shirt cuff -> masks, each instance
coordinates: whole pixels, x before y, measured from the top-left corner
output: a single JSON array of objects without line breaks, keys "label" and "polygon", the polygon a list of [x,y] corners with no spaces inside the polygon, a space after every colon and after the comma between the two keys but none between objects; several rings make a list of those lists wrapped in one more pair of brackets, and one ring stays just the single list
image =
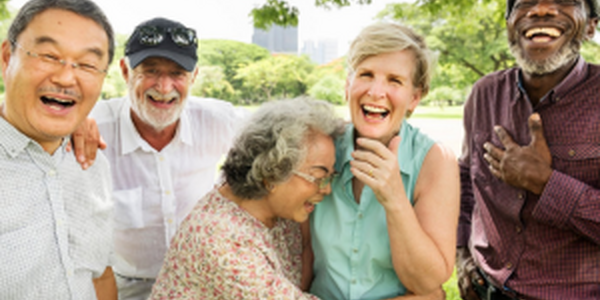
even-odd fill
[{"label": "shirt cuff", "polygon": [[585,184],[567,175],[554,170],[540,197],[532,216],[539,221],[552,226],[560,228],[564,228],[572,214],[586,188]]}]

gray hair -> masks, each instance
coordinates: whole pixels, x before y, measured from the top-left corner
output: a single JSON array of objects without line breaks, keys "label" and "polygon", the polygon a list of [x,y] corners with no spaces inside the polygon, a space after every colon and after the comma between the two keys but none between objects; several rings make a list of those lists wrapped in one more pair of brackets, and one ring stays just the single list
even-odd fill
[{"label": "gray hair", "polygon": [[413,52],[415,59],[415,67],[412,80],[414,87],[421,89],[422,97],[426,96],[430,88],[430,84],[433,66],[433,55],[426,45],[424,38],[407,26],[389,22],[378,22],[364,28],[354,40],[351,44],[347,57],[347,61],[349,73],[353,73],[361,62],[370,57],[391,52],[402,51],[407,49]]},{"label": "gray hair", "polygon": [[228,154],[222,169],[224,172],[225,180],[236,196],[248,199],[260,199],[268,194],[267,184],[275,184],[285,181],[292,175],[292,171],[304,161],[308,146],[314,134],[318,132],[328,135],[334,139],[344,132],[344,123],[342,119],[337,117],[332,105],[324,101],[305,98],[298,98],[269,102],[264,104],[255,112],[242,129]]},{"label": "gray hair", "polygon": [[107,35],[109,44],[108,63],[110,64],[114,56],[114,32],[107,18],[101,9],[93,2],[89,0],[30,0],[21,8],[9,28],[7,38],[10,42],[13,50],[15,49],[15,43],[18,37],[26,28],[37,15],[49,9],[57,9],[66,10],[90,19],[102,27]]}]

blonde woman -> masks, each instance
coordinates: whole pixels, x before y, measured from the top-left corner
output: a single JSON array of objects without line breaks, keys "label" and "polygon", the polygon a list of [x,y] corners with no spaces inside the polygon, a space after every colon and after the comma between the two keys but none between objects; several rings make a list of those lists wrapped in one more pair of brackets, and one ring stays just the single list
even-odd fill
[{"label": "blonde woman", "polygon": [[319,204],[311,218],[312,248],[314,252],[314,277],[310,291],[323,299],[384,299],[414,294],[430,297],[444,297],[440,287],[451,275],[454,266],[456,231],[459,206],[459,175],[456,158],[451,150],[435,142],[405,121],[429,90],[431,68],[430,55],[422,38],[406,27],[392,23],[377,23],[365,28],[353,42],[348,55],[349,72],[345,90],[345,96],[349,106],[352,124],[348,125],[345,135],[336,141],[336,158],[335,169],[339,174],[332,183],[332,193]]}]

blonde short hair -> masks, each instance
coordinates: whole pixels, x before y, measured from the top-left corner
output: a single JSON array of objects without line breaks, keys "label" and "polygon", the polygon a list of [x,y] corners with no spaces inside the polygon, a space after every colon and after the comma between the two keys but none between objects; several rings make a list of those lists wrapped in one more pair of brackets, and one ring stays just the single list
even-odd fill
[{"label": "blonde short hair", "polygon": [[351,44],[347,57],[347,61],[350,74],[354,73],[359,64],[369,57],[385,53],[400,51],[408,49],[412,51],[416,59],[414,72],[412,80],[414,87],[421,89],[422,96],[424,96],[429,92],[431,79],[433,56],[431,52],[427,47],[424,38],[416,33],[410,28],[399,24],[388,22],[380,22],[368,26],[361,31]]}]

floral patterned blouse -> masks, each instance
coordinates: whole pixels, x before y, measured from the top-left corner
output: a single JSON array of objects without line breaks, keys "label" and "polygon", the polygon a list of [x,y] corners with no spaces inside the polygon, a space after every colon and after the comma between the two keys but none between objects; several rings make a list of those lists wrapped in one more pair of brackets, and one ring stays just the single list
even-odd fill
[{"label": "floral patterned blouse", "polygon": [[299,224],[290,220],[279,219],[273,228],[269,228],[232,201],[224,197],[215,188],[205,196],[182,223],[172,242],[152,292],[151,299],[319,299],[314,296],[304,293],[298,288],[301,278],[301,258],[302,246]]}]

